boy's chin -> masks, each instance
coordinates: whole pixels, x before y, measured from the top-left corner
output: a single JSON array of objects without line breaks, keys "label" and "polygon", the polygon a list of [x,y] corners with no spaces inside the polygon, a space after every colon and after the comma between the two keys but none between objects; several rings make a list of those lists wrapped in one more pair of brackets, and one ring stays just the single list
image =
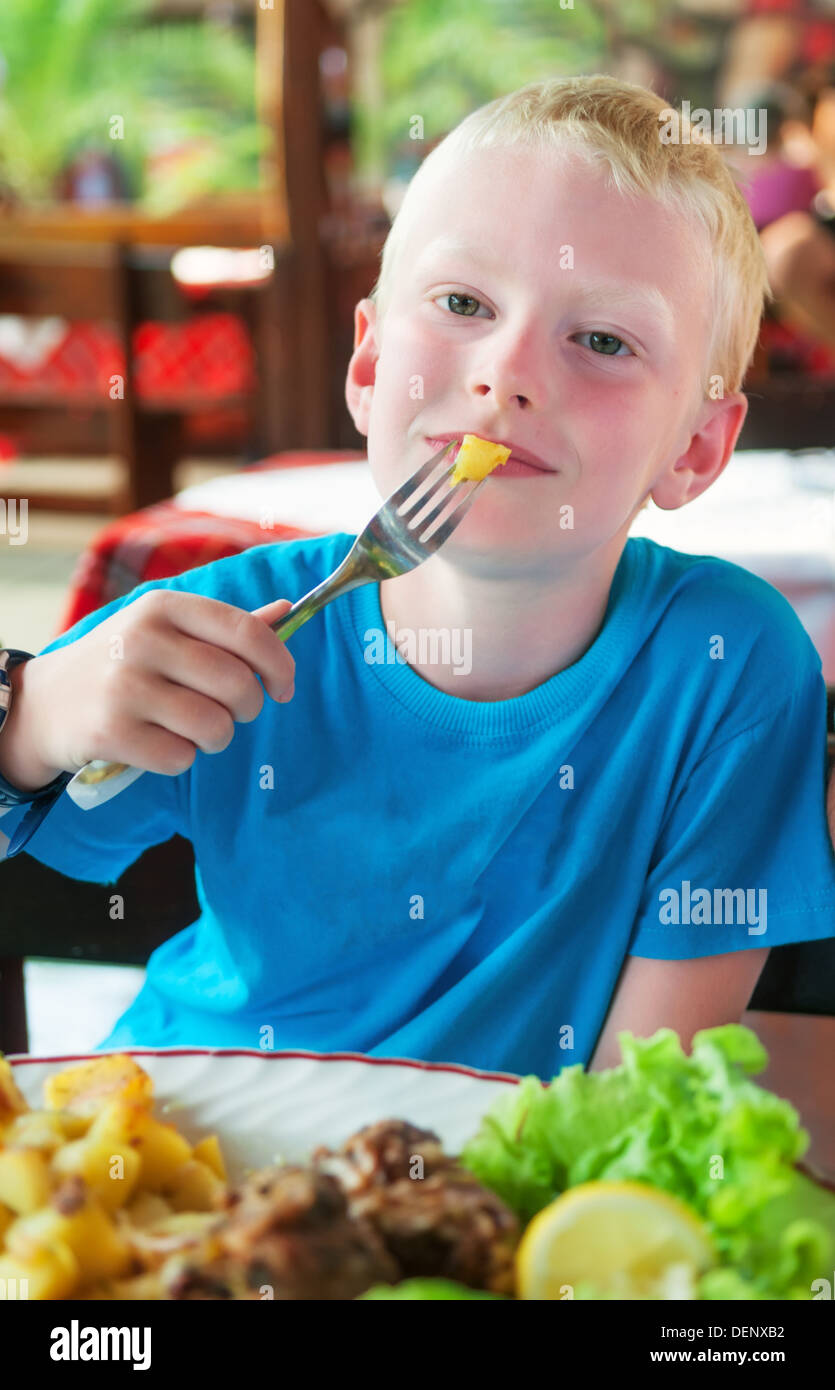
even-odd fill
[{"label": "boy's chin", "polygon": [[451,559],[455,554],[471,556],[480,553],[499,559],[530,558],[538,554],[544,558],[559,553],[570,554],[578,549],[576,533],[560,528],[558,511],[552,517],[511,508],[498,499],[498,505],[490,506],[483,490],[476,499],[470,510],[457,527],[440,552]]}]

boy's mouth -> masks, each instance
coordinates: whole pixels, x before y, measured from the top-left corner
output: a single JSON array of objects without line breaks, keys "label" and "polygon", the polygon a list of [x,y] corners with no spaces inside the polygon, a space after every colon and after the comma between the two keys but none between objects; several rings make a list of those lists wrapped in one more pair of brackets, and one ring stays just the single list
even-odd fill
[{"label": "boy's mouth", "polygon": [[[506,463],[492,473],[491,477],[499,478],[504,477],[541,477],[557,471],[525,450],[517,450],[511,441],[491,438],[491,442],[511,448],[512,452]],[[447,463],[453,463],[457,456],[463,435],[468,432],[462,430],[460,434],[448,434],[426,438],[427,445],[435,452],[454,439],[458,442],[447,456]]]}]

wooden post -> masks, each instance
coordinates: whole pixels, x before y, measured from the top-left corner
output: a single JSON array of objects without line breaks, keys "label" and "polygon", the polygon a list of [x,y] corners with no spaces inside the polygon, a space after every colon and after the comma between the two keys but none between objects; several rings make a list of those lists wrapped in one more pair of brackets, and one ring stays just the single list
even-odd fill
[{"label": "wooden post", "polygon": [[328,204],[324,172],[319,70],[319,54],[327,20],[318,0],[275,0],[274,8],[258,8],[256,25],[258,109],[271,134],[271,153],[265,163],[264,235],[271,242],[285,242],[288,251],[276,260],[275,310],[280,318],[275,329],[283,341],[272,391],[284,418],[273,447],[316,447],[328,444],[328,344],[325,261],[321,224]]},{"label": "wooden post", "polygon": [[113,426],[115,451],[124,459],[126,467],[125,482],[119,495],[113,499],[113,510],[117,515],[137,510],[172,495],[174,468],[182,452],[183,431],[182,414],[176,411],[148,411],[138,401],[134,354],[135,332],[142,319],[141,268],[133,260],[130,246],[118,242],[116,249],[117,296],[119,309],[118,332],[124,363],[124,399],[113,404]]}]

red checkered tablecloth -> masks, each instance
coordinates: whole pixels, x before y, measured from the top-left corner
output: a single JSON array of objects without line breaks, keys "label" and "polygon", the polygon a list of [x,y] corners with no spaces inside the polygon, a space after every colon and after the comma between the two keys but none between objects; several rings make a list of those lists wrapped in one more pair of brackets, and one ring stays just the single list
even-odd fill
[{"label": "red checkered tablecloth", "polygon": [[[267,531],[256,522],[204,512],[188,511],[168,500],[107,523],[80,557],[57,632],[63,632],[87,615],[145,582],[169,577],[268,542],[307,536],[318,532],[283,524],[277,518]],[[288,451],[241,470],[245,473],[364,459],[363,451],[351,450]]]}]

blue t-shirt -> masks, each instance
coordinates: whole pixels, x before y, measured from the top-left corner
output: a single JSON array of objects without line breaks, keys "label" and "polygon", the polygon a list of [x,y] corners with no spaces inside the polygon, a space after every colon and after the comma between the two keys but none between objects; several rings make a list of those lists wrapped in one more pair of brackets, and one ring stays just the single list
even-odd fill
[{"label": "blue t-shirt", "polygon": [[[190,770],[174,778],[148,773],[103,807],[82,812],[63,794],[26,847],[37,859],[72,877],[112,884],[147,847],[180,832],[195,846],[200,917],[152,953],[140,994],[99,1047],[204,1045],[347,1051],[442,1061],[549,1077],[566,1064],[590,1061],[626,956],[674,960],[835,936],[835,860],[824,820],[825,694],[818,654],[786,600],[763,580],[723,560],[681,554],[644,539],[629,539],[617,567],[602,629],[581,659],[522,696],[501,701],[473,701],[437,690],[403,660],[384,628],[377,585],[364,585],[332,603],[288,640],[296,664],[295,699],[281,706],[266,696],[262,712],[219,755],[198,754]],[[198,592],[250,610],[280,597],[297,598],[331,573],[354,539],[339,533],[258,547],[164,581],[148,583],[79,622],[44,651],[74,640],[152,586]],[[15,807],[2,822],[2,853],[25,811]]]}]

